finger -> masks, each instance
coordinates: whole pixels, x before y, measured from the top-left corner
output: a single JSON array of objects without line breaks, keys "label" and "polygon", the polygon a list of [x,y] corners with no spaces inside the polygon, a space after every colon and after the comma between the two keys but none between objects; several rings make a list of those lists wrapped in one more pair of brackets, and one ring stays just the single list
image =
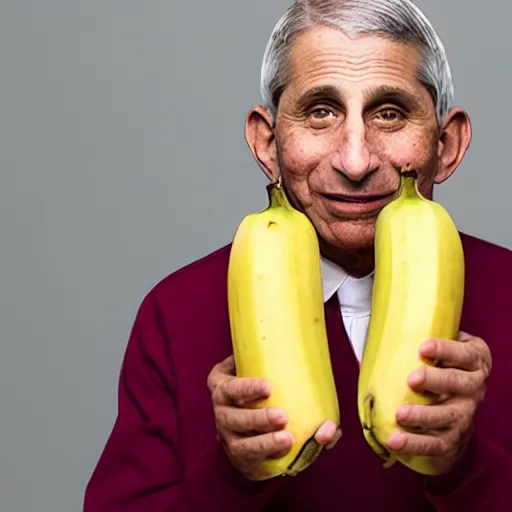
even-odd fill
[{"label": "finger", "polygon": [[322,424],[316,432],[314,438],[317,443],[322,446],[331,444],[334,445],[337,441],[336,436],[341,435],[341,431],[333,421],[328,420]]},{"label": "finger", "polygon": [[464,331],[459,331],[458,341],[465,342],[470,341],[474,338],[470,334]]},{"label": "finger", "polygon": [[492,367],[492,355],[489,347],[484,340],[478,337],[471,336],[463,331],[459,331],[459,341],[469,343],[471,344],[476,354],[478,361],[476,364],[477,368],[483,372],[486,379],[489,377]]},{"label": "finger", "polygon": [[325,448],[328,450],[332,449],[338,442],[341,438],[342,436],[342,432],[341,428],[337,428],[335,434],[331,440],[331,441],[326,444],[325,443]]},{"label": "finger", "polygon": [[421,356],[430,360],[435,361],[437,366],[460,369],[460,370],[475,371],[480,369],[479,363],[480,359],[478,351],[478,346],[475,346],[471,341],[465,342],[440,339],[429,339],[420,346],[420,352]]},{"label": "finger", "polygon": [[238,433],[253,433],[251,432],[265,433],[275,431],[283,428],[286,424],[287,420],[287,416],[281,409],[275,408],[247,409],[242,409],[226,406],[220,406],[215,409],[216,421],[218,426],[223,429]]},{"label": "finger", "polygon": [[234,375],[235,369],[234,357],[235,356],[231,355],[219,363],[218,367],[219,371],[220,371],[225,374]]},{"label": "finger", "polygon": [[234,370],[234,360],[233,356],[230,356],[214,366],[210,372],[207,378],[207,386],[212,393],[227,377],[233,377],[232,373]]},{"label": "finger", "polygon": [[461,414],[461,408],[465,406],[458,401],[453,400],[442,405],[404,405],[397,411],[396,418],[399,425],[415,433],[423,433],[432,430],[444,430],[450,428],[456,424]]},{"label": "finger", "polygon": [[474,396],[480,392],[483,383],[482,372],[470,372],[449,368],[442,368],[427,366],[418,369],[411,373],[408,378],[408,384],[415,392],[440,395],[470,396]]},{"label": "finger", "polygon": [[235,378],[225,379],[215,390],[213,394],[213,402],[219,405],[234,405],[242,407],[253,402],[270,397],[270,386],[264,379],[252,377],[244,378]]},{"label": "finger", "polygon": [[284,430],[248,437],[237,436],[235,437],[228,437],[227,446],[231,454],[236,457],[242,457],[251,460],[262,460],[273,457],[278,457],[288,453],[293,444],[293,438],[291,434]]},{"label": "finger", "polygon": [[401,432],[397,430],[391,435],[386,444],[390,450],[399,452],[403,454],[415,456],[440,456],[446,454],[446,442],[443,436],[437,435],[421,434]]}]

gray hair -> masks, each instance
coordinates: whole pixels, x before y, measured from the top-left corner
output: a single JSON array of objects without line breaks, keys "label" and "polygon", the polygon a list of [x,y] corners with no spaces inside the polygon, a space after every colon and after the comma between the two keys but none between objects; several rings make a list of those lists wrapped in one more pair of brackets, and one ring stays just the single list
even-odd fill
[{"label": "gray hair", "polygon": [[286,11],[274,27],[265,51],[262,64],[260,89],[263,102],[275,117],[280,97],[286,85],[286,62],[294,36],[305,30],[319,24],[340,29],[348,35],[373,33],[396,41],[411,43],[418,48],[422,56],[422,63],[418,78],[430,93],[435,105],[438,122],[441,122],[452,107],[454,92],[450,68],[446,56],[444,46],[427,18],[411,0],[297,0]]}]

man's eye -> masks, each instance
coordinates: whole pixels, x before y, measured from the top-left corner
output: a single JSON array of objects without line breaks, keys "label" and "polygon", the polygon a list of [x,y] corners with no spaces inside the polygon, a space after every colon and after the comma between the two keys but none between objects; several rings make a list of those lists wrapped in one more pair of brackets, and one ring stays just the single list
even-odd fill
[{"label": "man's eye", "polygon": [[401,117],[400,113],[395,110],[391,109],[387,109],[378,113],[377,115],[380,119],[381,120],[386,122],[387,121],[395,121],[401,119]]},{"label": "man's eye", "polygon": [[316,119],[324,119],[328,117],[331,113],[329,109],[323,108],[317,108],[311,112],[311,115]]}]

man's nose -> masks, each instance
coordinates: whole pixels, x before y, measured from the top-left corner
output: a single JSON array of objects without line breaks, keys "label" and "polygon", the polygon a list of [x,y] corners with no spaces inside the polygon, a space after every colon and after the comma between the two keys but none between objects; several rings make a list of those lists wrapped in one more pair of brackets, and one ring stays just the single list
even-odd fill
[{"label": "man's nose", "polygon": [[335,169],[352,181],[357,182],[363,181],[367,176],[375,170],[375,162],[372,162],[372,155],[366,139],[364,120],[355,118],[350,119],[347,117],[341,129],[341,134],[337,141],[338,146],[333,154],[333,159],[332,164]]}]

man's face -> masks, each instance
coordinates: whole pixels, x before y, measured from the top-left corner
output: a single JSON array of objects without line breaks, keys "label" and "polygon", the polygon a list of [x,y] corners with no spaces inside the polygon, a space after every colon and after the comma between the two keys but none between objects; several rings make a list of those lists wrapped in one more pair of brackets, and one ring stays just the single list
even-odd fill
[{"label": "man's face", "polygon": [[421,188],[424,194],[431,197],[440,152],[439,130],[432,98],[417,77],[421,56],[415,48],[375,36],[362,36],[351,39],[336,29],[321,27],[306,31],[295,40],[288,64],[288,84],[281,97],[274,133],[277,164],[290,198],[296,207],[307,214],[324,242],[333,247],[352,251],[373,245],[375,219],[381,208],[392,199],[399,186],[399,177],[395,167],[410,164],[419,171]]}]

